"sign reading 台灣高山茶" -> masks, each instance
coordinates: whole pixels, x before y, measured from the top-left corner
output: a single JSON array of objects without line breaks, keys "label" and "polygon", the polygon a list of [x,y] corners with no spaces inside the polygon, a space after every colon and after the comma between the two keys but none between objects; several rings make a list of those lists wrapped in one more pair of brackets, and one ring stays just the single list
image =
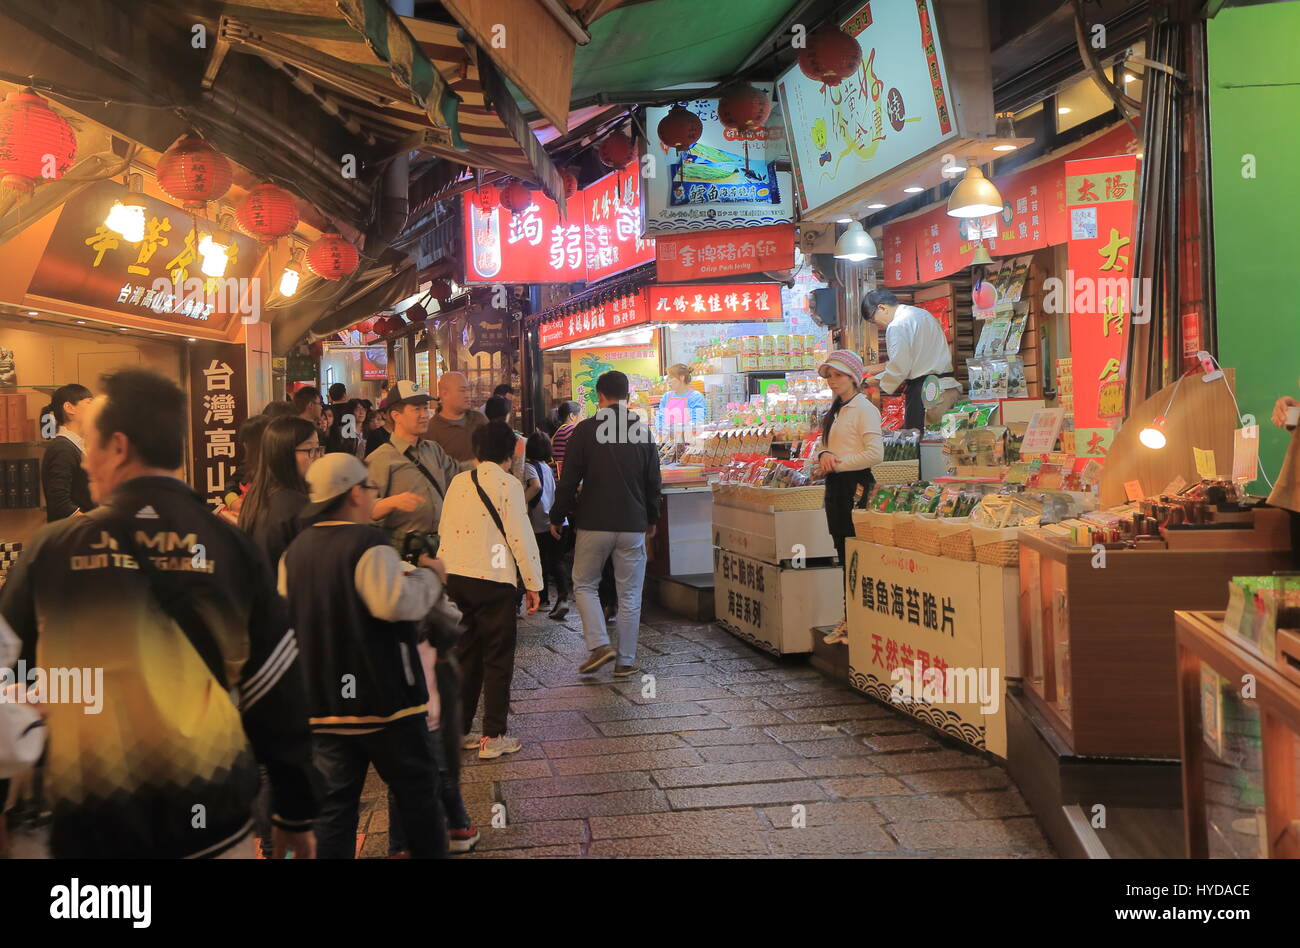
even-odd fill
[{"label": "sign reading \u53f0\u7063\u9ad8\u5c71\u8336", "polygon": [[222,277],[207,277],[200,271],[199,241],[214,225],[147,195],[132,195],[145,209],[144,237],[133,243],[106,227],[104,220],[114,203],[127,197],[126,188],[112,181],[101,181],[75,196],[64,206],[28,288],[29,295],[175,324],[224,331],[236,315],[260,314],[260,281],[252,278],[258,262],[258,246],[255,240],[234,233],[228,246],[226,270]]},{"label": "sign reading \u53f0\u7063\u9ad8\u5c71\u8336", "polygon": [[682,282],[694,280],[726,278],[765,271],[788,270],[794,267],[795,238],[793,224],[781,224],[767,227],[717,231],[659,238],[656,243],[656,269],[659,280],[666,282]]},{"label": "sign reading \u53f0\u7063\u9ad8\u5c71\u8336", "polygon": [[189,347],[189,386],[193,485],[210,505],[219,506],[227,493],[238,488],[236,472],[240,459],[237,454],[237,432],[247,417],[247,383],[245,350],[241,345],[200,340]]}]

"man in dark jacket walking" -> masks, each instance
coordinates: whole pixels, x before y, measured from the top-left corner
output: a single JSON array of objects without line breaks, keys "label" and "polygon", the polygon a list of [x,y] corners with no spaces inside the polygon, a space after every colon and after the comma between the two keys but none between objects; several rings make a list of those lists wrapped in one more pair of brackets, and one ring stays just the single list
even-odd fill
[{"label": "man in dark jacket walking", "polygon": [[[569,436],[565,463],[550,514],[551,532],[557,537],[567,516],[576,530],[573,572],[574,598],[582,619],[584,638],[590,654],[578,671],[589,674],[617,657],[614,677],[625,678],[637,673],[636,652],[646,560],[646,538],[653,537],[660,510],[661,485],[658,452],[649,430],[640,417],[628,410],[629,383],[626,374],[612,370],[597,379],[598,412],[577,425]],[[612,555],[619,603],[617,622],[617,651],[611,647],[598,592],[603,565]]]}]

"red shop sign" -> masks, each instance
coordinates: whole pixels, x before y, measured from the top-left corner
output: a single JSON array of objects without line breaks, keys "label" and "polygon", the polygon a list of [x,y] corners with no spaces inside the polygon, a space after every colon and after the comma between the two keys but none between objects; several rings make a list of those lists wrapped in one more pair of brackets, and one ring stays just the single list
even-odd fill
[{"label": "red shop sign", "polygon": [[649,315],[657,322],[701,322],[762,321],[783,319],[780,288],[776,283],[756,284],[695,284],[688,286],[670,286],[658,285],[649,287]]},{"label": "red shop sign", "polygon": [[667,282],[677,282],[726,277],[772,270],[785,270],[794,268],[794,224],[777,224],[767,226],[661,237],[656,241],[657,279]]},{"label": "red shop sign", "polygon": [[604,334],[609,332],[651,322],[647,304],[646,293],[643,289],[635,294],[599,303],[541,323],[539,327],[539,347],[544,350]]},{"label": "red shop sign", "polygon": [[502,284],[594,282],[654,259],[654,241],[639,237],[642,230],[637,165],[594,182],[568,203],[569,220],[561,222],[557,205],[540,191],[533,191],[534,203],[518,214],[499,206],[486,212],[479,208],[471,191],[462,196],[467,284],[498,283]]}]

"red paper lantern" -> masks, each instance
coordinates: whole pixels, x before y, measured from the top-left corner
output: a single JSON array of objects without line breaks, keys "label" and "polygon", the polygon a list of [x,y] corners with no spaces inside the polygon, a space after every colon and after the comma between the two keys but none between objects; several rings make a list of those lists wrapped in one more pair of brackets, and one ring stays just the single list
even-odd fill
[{"label": "red paper lantern", "polygon": [[10,93],[0,105],[0,186],[27,194],[31,193],[37,180],[53,180],[62,176],[74,161],[77,149],[76,133],[65,119],[48,106],[46,100],[30,89]]},{"label": "red paper lantern", "polygon": [[306,259],[311,270],[319,276],[332,281],[338,280],[354,271],[359,263],[359,254],[354,246],[336,233],[325,234],[308,248]]},{"label": "red paper lantern", "polygon": [[630,137],[621,132],[616,132],[604,138],[596,150],[599,158],[606,166],[620,170],[626,167],[633,159],[635,152],[635,147]]},{"label": "red paper lantern", "polygon": [[292,234],[299,220],[299,213],[291,195],[287,191],[272,184],[262,184],[252,189],[236,209],[236,218],[241,229],[250,236],[266,242]]},{"label": "red paper lantern", "polygon": [[808,78],[830,86],[835,86],[856,72],[862,60],[862,51],[858,40],[832,22],[811,34],[804,49],[799,52],[798,63],[801,70]]},{"label": "red paper lantern", "polygon": [[450,281],[443,279],[432,280],[430,291],[431,297],[440,303],[444,303],[448,301],[452,298],[454,289]]},{"label": "red paper lantern", "polygon": [[675,104],[657,126],[657,134],[662,144],[666,147],[682,151],[686,150],[699,141],[703,130],[700,118],[680,104]]},{"label": "red paper lantern", "polygon": [[401,316],[397,317],[399,320],[403,318],[411,324],[423,323],[428,317],[428,313],[421,304],[417,303],[404,310]]},{"label": "red paper lantern", "polygon": [[571,197],[579,190],[579,184],[576,176],[570,169],[560,169],[560,177],[563,184],[564,192],[566,198]]},{"label": "red paper lantern", "polygon": [[372,333],[373,331],[374,319],[367,319],[359,322],[352,327],[356,331],[362,333]]},{"label": "red paper lantern", "polygon": [[229,161],[202,139],[195,136],[186,136],[175,143],[161,156],[155,172],[156,180],[161,189],[172,198],[180,201],[188,208],[201,208],[205,203],[219,199],[229,190],[234,177]]},{"label": "red paper lantern", "polygon": [[499,206],[501,202],[501,190],[491,183],[486,183],[476,190],[474,199],[480,209],[485,212],[489,212]]},{"label": "red paper lantern", "polygon": [[515,214],[521,213],[534,203],[532,191],[523,182],[516,180],[509,183],[500,193],[500,204]]},{"label": "red paper lantern", "polygon": [[766,94],[746,82],[733,87],[720,98],[717,111],[719,119],[725,127],[741,133],[752,132],[763,126],[771,112],[772,102]]}]

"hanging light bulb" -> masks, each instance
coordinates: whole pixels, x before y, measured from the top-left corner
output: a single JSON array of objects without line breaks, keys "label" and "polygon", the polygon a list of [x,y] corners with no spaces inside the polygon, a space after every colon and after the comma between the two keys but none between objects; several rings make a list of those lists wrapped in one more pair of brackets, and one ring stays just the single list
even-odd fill
[{"label": "hanging light bulb", "polygon": [[203,235],[198,244],[197,250],[202,260],[200,267],[201,272],[210,277],[220,277],[224,275],[228,264],[230,247],[234,239],[227,228],[233,217],[227,212],[221,216],[218,227]]},{"label": "hanging light bulb", "polygon": [[962,179],[949,196],[947,214],[954,217],[964,218],[981,217],[1003,212],[1003,199],[993,182],[986,178],[974,158],[969,158],[969,166]]},{"label": "hanging light bulb", "polygon": [[294,248],[291,252],[291,258],[282,272],[278,288],[281,296],[290,297],[295,294],[300,281],[303,256],[305,252],[302,248]]},{"label": "hanging light bulb", "polygon": [[1165,430],[1167,419],[1162,415],[1154,419],[1151,425],[1143,428],[1139,434],[1139,441],[1147,448],[1156,450],[1163,449],[1167,443],[1167,438]]},{"label": "hanging light bulb", "polygon": [[130,173],[127,179],[128,193],[125,199],[114,202],[104,222],[105,226],[118,234],[128,243],[137,243],[143,239],[146,225],[145,208],[140,196],[142,192],[142,176],[138,173]]},{"label": "hanging light bulb", "polygon": [[854,219],[837,241],[834,254],[837,259],[844,259],[853,262],[858,262],[878,256],[877,249],[869,233],[864,230],[860,221]]}]

